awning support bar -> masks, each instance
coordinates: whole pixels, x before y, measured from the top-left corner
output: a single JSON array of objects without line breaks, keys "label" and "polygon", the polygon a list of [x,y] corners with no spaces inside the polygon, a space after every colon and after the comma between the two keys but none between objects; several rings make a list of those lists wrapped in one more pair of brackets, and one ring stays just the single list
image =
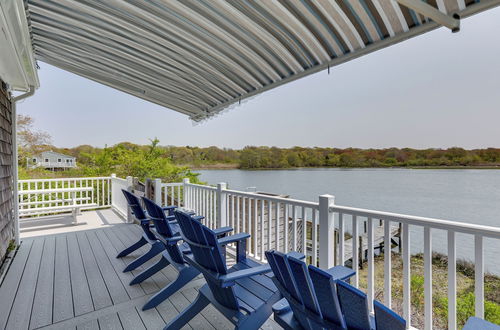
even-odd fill
[{"label": "awning support bar", "polygon": [[449,16],[443,13],[434,7],[423,1],[419,0],[395,0],[400,4],[408,8],[413,10],[422,15],[431,19],[437,23],[450,29],[454,33],[460,31],[460,18],[457,14],[453,14],[453,16]]}]

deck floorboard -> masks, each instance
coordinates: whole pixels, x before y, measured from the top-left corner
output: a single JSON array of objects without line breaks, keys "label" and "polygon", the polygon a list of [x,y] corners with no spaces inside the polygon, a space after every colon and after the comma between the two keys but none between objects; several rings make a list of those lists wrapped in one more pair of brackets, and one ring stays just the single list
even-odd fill
[{"label": "deck floorboard", "polygon": [[[196,297],[198,290],[205,282],[201,276],[187,284],[184,288],[153,309],[142,312],[142,306],[156,292],[177,277],[177,271],[170,265],[139,285],[129,286],[129,282],[140,272],[160,259],[159,255],[132,272],[122,273],[125,266],[149,249],[145,246],[123,258],[116,258],[117,253],[127,246],[137,241],[141,234],[141,229],[135,225],[116,222],[116,215],[110,210],[101,210],[95,217],[110,216],[113,221],[112,225],[107,224],[97,228],[73,230],[50,233],[45,229],[38,234],[31,229],[29,237],[24,237],[20,246],[0,287],[0,329],[36,329],[43,330],[70,329],[161,329],[188,306]],[[233,329],[232,324],[221,315],[213,306],[209,305],[182,329]],[[262,328],[271,329],[280,328],[270,319]],[[91,219],[91,211],[85,214],[86,219]]]}]

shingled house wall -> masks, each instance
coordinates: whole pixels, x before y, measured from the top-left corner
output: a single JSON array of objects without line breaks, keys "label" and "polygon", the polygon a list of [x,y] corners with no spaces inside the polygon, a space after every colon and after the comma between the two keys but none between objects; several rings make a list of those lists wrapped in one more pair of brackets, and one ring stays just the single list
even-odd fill
[{"label": "shingled house wall", "polygon": [[14,212],[13,208],[14,204],[13,197],[13,166],[12,125],[12,104],[10,100],[10,95],[4,83],[0,79],[0,265],[4,258],[9,243],[14,237]]}]

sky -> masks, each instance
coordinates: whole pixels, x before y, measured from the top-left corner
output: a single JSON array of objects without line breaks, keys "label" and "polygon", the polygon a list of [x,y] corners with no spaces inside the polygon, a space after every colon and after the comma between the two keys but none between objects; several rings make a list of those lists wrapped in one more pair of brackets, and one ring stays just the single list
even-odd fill
[{"label": "sky", "polygon": [[125,141],[147,145],[150,139],[157,137],[161,145],[192,146],[211,146],[239,148],[249,145],[278,146],[382,148],[391,147],[432,148],[444,148],[456,146],[468,148],[500,147],[500,43],[497,38],[500,27],[500,7],[462,20],[460,32],[453,34],[445,27],[335,67],[327,74],[326,70],[261,94],[238,107],[200,124],[195,125],[184,115],[40,62],[39,74],[41,86],[32,97],[17,105],[19,113],[30,115],[35,119],[35,128],[49,133],[56,147],[72,147],[85,144],[101,147]]}]

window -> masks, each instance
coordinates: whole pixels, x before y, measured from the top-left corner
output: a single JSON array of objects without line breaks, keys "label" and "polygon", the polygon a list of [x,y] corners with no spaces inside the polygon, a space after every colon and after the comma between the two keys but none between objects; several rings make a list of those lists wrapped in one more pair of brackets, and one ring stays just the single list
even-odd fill
[{"label": "window", "polygon": [[35,159],[34,157],[32,160],[33,163],[36,163],[37,161],[36,157]]},{"label": "window", "polygon": [[59,158],[58,161],[58,163],[61,163],[62,161],[63,160]]},{"label": "window", "polygon": [[45,158],[45,163],[48,163],[49,161],[49,159]]}]

